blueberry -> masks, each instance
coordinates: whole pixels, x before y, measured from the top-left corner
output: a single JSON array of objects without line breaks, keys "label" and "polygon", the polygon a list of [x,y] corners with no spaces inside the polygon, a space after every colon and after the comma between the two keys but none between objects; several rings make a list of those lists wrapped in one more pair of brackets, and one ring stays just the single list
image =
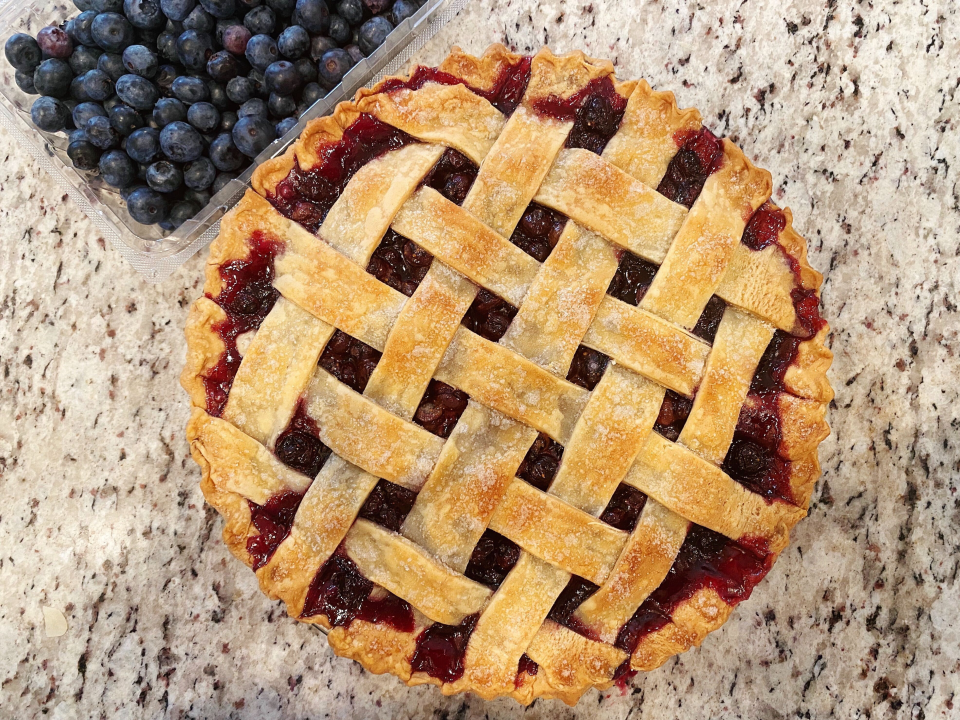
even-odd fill
[{"label": "blueberry", "polygon": [[86,140],[75,140],[67,146],[67,155],[77,170],[95,170],[100,160],[100,150],[90,142]]},{"label": "blueberry", "polygon": [[99,164],[100,173],[105,182],[114,187],[119,188],[125,187],[133,183],[137,177],[137,167],[133,160],[122,150],[109,150],[100,157]]},{"label": "blueberry", "polygon": [[[238,120],[239,119],[236,113],[232,111],[222,112],[219,126],[219,130],[229,133]],[[212,152],[212,143],[211,145],[211,154]]]},{"label": "blueberry", "polygon": [[139,163],[149,163],[155,158],[160,149],[159,142],[159,132],[152,128],[142,128],[134,131],[127,139],[126,144],[126,151],[131,158]]},{"label": "blueberry", "polygon": [[82,76],[83,90],[87,97],[94,101],[101,102],[114,95],[114,83],[107,74],[97,68],[89,71]]},{"label": "blueberry", "polygon": [[203,140],[198,132],[192,127],[183,121],[175,121],[162,128],[160,135],[160,144],[163,152],[170,160],[183,163],[195,160],[202,155],[204,149]]},{"label": "blueberry", "polygon": [[236,11],[236,4],[234,0],[199,0],[204,9],[211,15],[216,18],[228,18],[234,16]]},{"label": "blueberry", "polygon": [[350,25],[358,25],[362,22],[363,16],[363,6],[361,0],[341,0],[337,6],[337,13],[346,20]]},{"label": "blueberry", "polygon": [[48,26],[41,29],[37,35],[36,41],[42,52],[47,57],[64,59],[69,58],[73,51],[73,42],[69,35],[61,28],[54,26]]},{"label": "blueberry", "polygon": [[187,30],[179,36],[177,43],[177,52],[181,63],[189,69],[198,72],[204,70],[208,59],[213,53],[211,37],[205,32],[199,32],[195,30]]},{"label": "blueberry", "polygon": [[31,108],[31,118],[34,124],[41,130],[48,132],[56,132],[64,128],[69,117],[69,112],[66,106],[56,98],[48,96],[37,98]]},{"label": "blueberry", "polygon": [[83,102],[92,101],[85,91],[83,81],[85,76],[81,75],[73,78],[70,83],[69,90],[69,97],[79,102]]},{"label": "blueberry", "polygon": [[116,107],[123,104],[119,97],[114,95],[102,102],[103,108],[107,111],[108,115]]},{"label": "blueberry", "polygon": [[211,194],[209,190],[198,190],[188,189],[184,191],[183,196],[184,200],[195,204],[201,207],[205,207],[210,202]]},{"label": "blueberry", "polygon": [[259,98],[252,98],[241,105],[237,112],[238,119],[242,119],[246,117],[257,117],[266,118],[268,114],[268,108],[265,102]]},{"label": "blueberry", "polygon": [[347,71],[352,67],[354,63],[347,51],[339,48],[335,48],[326,52],[321,59],[318,68],[320,81],[330,89],[340,83]]},{"label": "blueberry", "polygon": [[352,39],[352,30],[349,24],[345,19],[338,15],[331,15],[327,34],[331,39],[339,45],[347,44]]},{"label": "blueberry", "polygon": [[268,99],[268,108],[271,115],[275,118],[288,118],[296,113],[296,102],[293,97],[286,95],[280,95],[272,92]]},{"label": "blueberry", "polygon": [[157,55],[146,47],[142,45],[131,45],[123,51],[122,58],[122,62],[125,68],[130,72],[146,78],[151,78],[155,76],[158,69],[159,64]]},{"label": "blueberry", "polygon": [[195,190],[205,190],[211,186],[216,176],[216,169],[212,162],[207,158],[201,157],[185,166],[183,172],[183,180],[185,185],[189,188]]},{"label": "blueberry", "polygon": [[163,98],[158,101],[153,109],[152,116],[158,127],[162,128],[173,122],[186,120],[187,114],[187,110],[183,103],[178,99],[174,98]]},{"label": "blueberry", "polygon": [[163,196],[150,188],[144,187],[133,191],[127,198],[127,210],[134,220],[142,224],[151,224],[165,221],[169,212],[169,204]]},{"label": "blueberry", "polygon": [[160,66],[156,77],[155,82],[164,94],[170,94],[173,83],[178,76],[178,72],[175,66],[167,64]]},{"label": "blueberry", "polygon": [[92,0],[73,0],[73,3],[78,10],[82,11],[93,10],[93,4]]},{"label": "blueberry", "polygon": [[162,10],[159,2],[155,0],[124,0],[123,7],[124,13],[134,27],[145,30],[159,30],[165,26],[167,19]]},{"label": "blueberry", "polygon": [[270,64],[265,70],[264,75],[266,88],[269,93],[274,93],[280,95],[292,95],[300,86],[301,82],[300,77],[292,63],[286,60],[282,60]]},{"label": "blueberry", "polygon": [[107,117],[108,113],[99,103],[91,102],[79,103],[72,111],[72,119],[75,127],[83,129],[89,119],[96,116]]},{"label": "blueberry", "polygon": [[393,29],[393,25],[384,17],[380,16],[376,16],[364,23],[360,28],[359,33],[358,44],[361,51],[366,55],[372,54],[386,39],[389,34]]},{"label": "blueberry", "polygon": [[224,30],[222,43],[225,50],[235,55],[244,55],[247,45],[253,34],[244,25],[235,25]]},{"label": "blueberry", "polygon": [[149,80],[133,74],[126,74],[116,81],[116,93],[124,103],[138,110],[149,110],[154,106],[159,98],[159,92],[157,86]]},{"label": "blueberry", "polygon": [[113,148],[118,146],[120,142],[120,135],[113,127],[108,117],[95,115],[89,118],[85,123],[83,127],[84,132],[90,142],[102,150]]},{"label": "blueberry", "polygon": [[92,25],[93,21],[97,16],[97,12],[92,10],[81,12],[73,21],[72,30],[75,37],[78,42],[84,45],[91,46],[96,45],[92,33]]},{"label": "blueberry", "polygon": [[416,13],[418,9],[417,5],[410,0],[396,0],[392,9],[393,23],[395,26],[399,24]]},{"label": "blueberry", "polygon": [[66,97],[70,90],[73,74],[68,63],[64,60],[51,58],[41,62],[33,72],[33,81],[37,93],[44,95],[61,98]]},{"label": "blueberry", "polygon": [[276,137],[275,126],[262,116],[248,116],[240,119],[232,130],[232,137],[237,148],[248,157],[254,158],[267,147]]},{"label": "blueberry", "polygon": [[267,95],[265,84],[265,78],[263,72],[255,68],[251,68],[247,75],[248,79],[253,83],[254,93],[258,96],[263,97]]},{"label": "blueberry", "polygon": [[183,25],[183,21],[178,21],[168,18],[167,22],[164,28],[164,31],[176,34],[178,36],[186,29]]},{"label": "blueberry", "polygon": [[135,31],[131,24],[124,16],[114,12],[102,12],[95,17],[91,25],[91,32],[93,39],[100,47],[109,52],[119,53],[135,42]]},{"label": "blueberry", "polygon": [[315,83],[318,77],[317,66],[309,57],[304,57],[294,61],[294,66],[300,78],[302,86],[311,83]]},{"label": "blueberry", "polygon": [[279,36],[277,43],[279,52],[285,57],[291,60],[295,60],[304,56],[309,51],[310,45],[310,36],[304,28],[298,25],[291,25],[284,30]]},{"label": "blueberry", "polygon": [[151,48],[155,48],[157,39],[162,31],[155,29],[139,29],[137,32],[138,38],[137,42]]},{"label": "blueberry", "polygon": [[194,30],[198,32],[209,33],[213,31],[215,27],[215,18],[198,5],[189,14],[183,21],[183,26],[184,30]]},{"label": "blueberry", "polygon": [[315,61],[319,61],[326,52],[337,47],[337,44],[333,40],[328,37],[320,36],[312,38],[310,50],[310,57]]},{"label": "blueberry", "polygon": [[231,79],[226,86],[226,96],[234,103],[241,104],[249,100],[254,96],[255,90],[253,82],[246,77],[241,76]]},{"label": "blueberry", "polygon": [[326,96],[326,91],[321,86],[314,82],[311,82],[305,86],[301,94],[301,102],[309,106]]},{"label": "blueberry", "polygon": [[176,43],[180,33],[164,32],[159,35],[156,43],[158,56],[164,60],[174,62],[179,62],[179,57],[177,52]]},{"label": "blueberry", "polygon": [[97,168],[101,154],[100,150],[87,140],[75,140],[68,145],[67,150],[67,154],[76,169],[84,171],[90,171]]},{"label": "blueberry", "polygon": [[243,24],[236,16],[233,17],[216,19],[215,28],[213,34],[216,46],[222,47],[223,43],[223,36],[227,28]]},{"label": "blueberry", "polygon": [[266,6],[260,6],[248,12],[243,20],[244,26],[248,28],[253,35],[264,34],[272,34],[276,27],[276,17],[274,11],[270,8]]},{"label": "blueberry", "polygon": [[224,86],[212,80],[206,82],[209,93],[209,101],[217,110],[223,110],[232,106],[226,95]]},{"label": "blueberry", "polygon": [[363,2],[371,14],[376,15],[385,12],[392,4],[393,0],[363,0]]},{"label": "blueberry", "polygon": [[142,116],[134,109],[124,104],[119,104],[112,109],[108,115],[112,126],[120,135],[126,137],[136,130],[144,126],[144,121]]},{"label": "blueberry", "polygon": [[123,9],[123,0],[92,0],[93,9],[99,14],[102,13],[122,13]]},{"label": "blueberry", "polygon": [[102,49],[79,45],[73,52],[67,61],[75,75],[81,75],[90,70],[97,68],[99,58],[103,53]]},{"label": "blueberry", "polygon": [[227,185],[232,180],[236,179],[236,174],[227,172],[219,172],[217,175],[210,189],[212,194],[215,195]]},{"label": "blueberry", "polygon": [[175,97],[188,105],[197,102],[203,101],[209,99],[209,91],[205,82],[198,77],[180,76],[174,80],[171,87],[171,91]]},{"label": "blueberry", "polygon": [[352,59],[355,64],[361,62],[365,57],[363,53],[360,49],[358,45],[354,44],[350,44],[344,48],[348,53]]},{"label": "blueberry", "polygon": [[85,133],[82,129],[75,129],[67,131],[68,142],[74,142],[80,140],[87,140]]},{"label": "blueberry", "polygon": [[278,16],[287,18],[294,14],[296,4],[296,0],[265,0],[267,6],[271,7],[276,12]]},{"label": "blueberry", "polygon": [[179,21],[183,21],[196,6],[196,0],[160,0],[160,6],[162,11],[170,20]]},{"label": "blueberry", "polygon": [[268,35],[262,34],[252,36],[247,44],[245,52],[245,56],[247,60],[253,67],[264,71],[268,66],[279,58],[279,54],[277,46],[273,38]]},{"label": "blueberry", "polygon": [[297,23],[305,28],[309,33],[325,33],[329,20],[329,11],[324,0],[297,0],[295,8],[294,16]]},{"label": "blueberry", "polygon": [[149,187],[158,192],[165,193],[171,193],[180,187],[183,182],[183,175],[181,171],[175,164],[165,160],[161,160],[153,163],[147,168],[145,178]]},{"label": "blueberry", "polygon": [[297,117],[287,117],[276,124],[276,133],[278,137],[282,137],[297,124]]},{"label": "blueberry", "polygon": [[25,94],[37,94],[37,90],[34,83],[34,71],[27,71],[15,70],[15,83]]},{"label": "blueberry", "polygon": [[164,229],[169,230],[174,230],[178,228],[185,222],[199,212],[200,207],[189,201],[184,200],[176,203],[170,209],[166,220],[159,222],[160,226]]},{"label": "blueberry", "polygon": [[205,102],[199,102],[190,106],[187,112],[187,122],[202,133],[208,133],[213,131],[219,126],[220,120],[220,115],[218,111],[211,103]]},{"label": "blueberry", "polygon": [[98,59],[97,64],[97,68],[108,75],[115,83],[121,77],[128,73],[123,63],[122,56],[114,53],[102,53]]},{"label": "blueberry", "polygon": [[212,54],[206,65],[206,72],[214,80],[222,83],[226,83],[239,74],[239,65],[235,57],[230,53],[224,50]]}]

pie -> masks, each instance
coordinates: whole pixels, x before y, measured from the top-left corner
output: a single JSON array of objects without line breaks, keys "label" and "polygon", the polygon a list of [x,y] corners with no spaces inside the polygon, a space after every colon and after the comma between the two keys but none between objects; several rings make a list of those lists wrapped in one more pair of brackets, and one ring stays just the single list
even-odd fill
[{"label": "pie", "polygon": [[519,700],[552,697],[574,704],[589,687],[606,688],[702,642],[767,573],[807,508],[819,470],[817,447],[830,431],[823,418],[830,399],[828,327],[819,312],[820,275],[808,265],[805,240],[793,229],[791,212],[773,204],[771,176],[701,124],[701,116],[641,81],[618,81],[609,62],[543,50],[528,58],[494,45],[479,59],[455,49],[440,66],[385,80],[311,123],[288,152],[259,166],[247,195],[223,220],[209,255],[203,296],[192,306],[186,328],[188,355],[182,381],[194,405],[187,430],[207,501],[224,516],[224,542],[255,572],[264,594],[284,602],[291,617],[324,627],[334,652],[406,682]]}]

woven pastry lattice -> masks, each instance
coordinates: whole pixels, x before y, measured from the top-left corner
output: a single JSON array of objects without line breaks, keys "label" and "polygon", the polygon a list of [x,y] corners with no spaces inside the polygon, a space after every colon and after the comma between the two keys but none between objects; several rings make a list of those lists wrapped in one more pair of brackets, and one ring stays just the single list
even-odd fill
[{"label": "woven pastry lattice", "polygon": [[[496,46],[479,59],[455,51],[440,68],[386,81],[310,125],[290,152],[257,169],[252,190],[225,219],[211,250],[204,296],[193,306],[187,328],[189,351],[183,382],[195,405],[188,432],[207,498],[226,518],[225,539],[236,555],[255,568],[264,592],[285,602],[292,616],[323,625],[336,652],[407,681],[529,701],[542,695],[575,702],[588,687],[604,688],[629,671],[652,669],[720,626],[787,544],[789,529],[803,516],[818,472],[816,447],[827,434],[826,327],[817,311],[820,276],[807,265],[805,244],[770,198],[771,175],[751,164],[736,146],[703,130],[698,112],[678,110],[671,94],[653,92],[645,82],[619,82],[610,63],[543,51],[528,59]],[[478,325],[478,294],[512,310]],[[651,269],[648,281],[625,280],[638,267]],[[696,160],[701,175],[683,169]]]}]

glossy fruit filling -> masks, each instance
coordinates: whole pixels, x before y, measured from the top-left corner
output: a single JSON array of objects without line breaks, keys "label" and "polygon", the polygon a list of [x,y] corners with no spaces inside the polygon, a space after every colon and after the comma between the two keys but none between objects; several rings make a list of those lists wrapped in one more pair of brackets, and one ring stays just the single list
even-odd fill
[{"label": "glossy fruit filling", "polygon": [[288,535],[304,493],[289,491],[275,496],[262,506],[248,500],[252,523],[260,534],[248,537],[246,546],[253,563],[253,569],[257,570],[267,563],[278,546]]},{"label": "glossy fruit filling", "polygon": [[374,489],[367,498],[359,513],[359,517],[367,519],[395,532],[399,531],[416,498],[416,493],[408,489],[380,478]]},{"label": "glossy fruit filling", "polygon": [[602,353],[582,345],[576,351],[566,378],[570,382],[578,385],[590,391],[594,389],[601,379],[611,358]]},{"label": "glossy fruit filling", "polygon": [[237,337],[242,334],[257,329],[273,307],[280,294],[273,287],[275,257],[283,252],[284,244],[257,230],[248,241],[249,253],[246,259],[229,261],[220,267],[221,289],[217,296],[211,299],[221,307],[227,318],[212,328],[224,343],[225,349],[216,366],[204,374],[207,413],[220,417],[226,404],[231,386],[241,361],[237,346]]},{"label": "glossy fruit filling", "polygon": [[331,453],[330,449],[319,440],[319,430],[315,422],[306,411],[304,402],[301,398],[290,422],[277,439],[275,445],[275,452],[279,460],[289,467],[311,478],[315,478]]},{"label": "glossy fruit filling", "polygon": [[337,329],[328,342],[319,360],[319,366],[350,387],[358,393],[362,393],[381,357],[381,352]]},{"label": "glossy fruit filling", "polygon": [[608,142],[619,129],[628,100],[617,93],[609,76],[598,81],[594,81],[592,91],[583,101],[578,110],[574,121],[574,125],[566,141],[566,148],[583,148],[600,155]]},{"label": "glossy fruit filling", "polygon": [[654,426],[654,430],[672,442],[676,442],[689,416],[693,403],[691,399],[686,398],[671,390],[667,390]]},{"label": "glossy fruit filling", "polygon": [[750,392],[755,393],[763,393],[785,391],[784,381],[787,369],[792,365],[797,356],[801,339],[790,335],[781,330],[777,330],[762,356],[751,382]]},{"label": "glossy fruit filling", "polygon": [[568,219],[562,214],[531,201],[510,238],[512,243],[540,262],[546,260],[552,250],[556,245]]},{"label": "glossy fruit filling", "polygon": [[707,303],[695,326],[690,332],[707,342],[712,344],[714,340],[725,310],[727,306],[725,302],[714,294]]},{"label": "glossy fruit filling", "polygon": [[431,380],[425,393],[414,415],[414,422],[439,437],[447,439],[467,406],[469,396],[464,392],[437,380]]},{"label": "glossy fruit filling", "polygon": [[407,296],[412,296],[429,269],[433,259],[431,254],[412,241],[405,238],[391,229],[385,235],[371,257],[366,270],[382,282]]},{"label": "glossy fruit filling", "polygon": [[382,588],[374,588],[373,583],[361,574],[354,563],[346,555],[341,546],[322,567],[314,578],[308,591],[301,618],[308,618],[324,614],[333,627],[347,626],[355,620],[385,624],[401,632],[412,632],[414,628],[414,618],[412,608],[408,603]]},{"label": "glossy fruit filling", "polygon": [[599,586],[579,576],[573,576],[559,596],[548,614],[548,618],[577,632],[593,639],[592,633],[573,616],[574,611],[586,600],[598,590]]},{"label": "glossy fruit filling", "polygon": [[464,572],[465,576],[475,581],[497,589],[520,558],[520,547],[510,540],[488,528],[483,534],[474,549],[467,567]]},{"label": "glossy fruit filling", "polygon": [[635,528],[646,501],[647,496],[639,490],[622,482],[617,488],[607,506],[600,516],[600,520],[618,529],[631,533]]},{"label": "glossy fruit filling", "polygon": [[452,148],[448,148],[441,157],[441,159],[424,180],[423,184],[436,190],[453,203],[458,205],[462,204],[479,171],[479,167],[472,162],[467,156]]},{"label": "glossy fruit filling", "polygon": [[493,342],[499,341],[506,332],[519,309],[485,289],[481,288],[462,321],[463,325],[475,333]]},{"label": "glossy fruit filling", "polygon": [[541,490],[546,491],[556,475],[559,468],[563,453],[564,447],[542,432],[541,431],[528,451],[515,475]]},{"label": "glossy fruit filling", "polygon": [[319,160],[313,168],[301,169],[298,162],[286,178],[277,185],[273,193],[268,199],[280,213],[315,233],[349,181],[358,170],[372,160],[387,152],[419,141],[411,136],[367,114],[361,114],[344,132],[341,140],[322,146],[319,150]]},{"label": "glossy fruit filling", "polygon": [[627,251],[622,251],[617,271],[608,288],[607,293],[615,298],[634,306],[638,305],[652,282],[659,268],[658,265],[648,262]]},{"label": "glossy fruit filling", "polygon": [[781,418],[778,406],[778,393],[761,395],[749,395],[741,411],[732,442],[722,467],[725,472],[741,484],[770,501],[777,500],[791,503],[795,502],[790,482],[791,463],[779,455],[779,447],[781,440]]},{"label": "glossy fruit filling", "polygon": [[696,131],[682,131],[677,133],[675,137],[679,150],[670,163],[666,172],[657,189],[663,196],[690,209],[699,196],[708,176],[719,168],[723,158],[722,141],[706,128]]},{"label": "glossy fruit filling", "polygon": [[454,682],[463,676],[464,660],[468,642],[479,618],[479,613],[467,617],[458,625],[448,625],[436,623],[424,629],[417,638],[414,653],[411,659],[411,668],[413,672],[423,672],[446,683]]},{"label": "glossy fruit filling", "polygon": [[735,605],[749,597],[753,589],[768,572],[775,557],[767,552],[763,543],[738,543],[706,528],[696,525],[692,525],[674,563],[663,582],[647,599],[620,631],[615,646],[631,654],[643,637],[660,629],[670,622],[671,615],[679,604],[691,598],[699,590],[710,587],[729,605]]}]

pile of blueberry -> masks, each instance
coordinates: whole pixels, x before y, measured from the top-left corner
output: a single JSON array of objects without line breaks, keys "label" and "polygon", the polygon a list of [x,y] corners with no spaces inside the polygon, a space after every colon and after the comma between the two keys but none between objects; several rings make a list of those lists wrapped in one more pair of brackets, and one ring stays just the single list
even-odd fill
[{"label": "pile of blueberry", "polygon": [[15,83],[26,93],[40,95],[31,108],[32,122],[42,131],[68,133],[67,154],[78,171],[97,171],[106,183],[118,189],[135,221],[172,230],[194,215],[272,141],[294,127],[299,116],[337,84],[354,64],[377,49],[396,25],[415,13],[424,0],[73,0],[80,14],[60,26],[44,27],[35,38],[20,32],[5,42],[5,57],[16,70]]}]

